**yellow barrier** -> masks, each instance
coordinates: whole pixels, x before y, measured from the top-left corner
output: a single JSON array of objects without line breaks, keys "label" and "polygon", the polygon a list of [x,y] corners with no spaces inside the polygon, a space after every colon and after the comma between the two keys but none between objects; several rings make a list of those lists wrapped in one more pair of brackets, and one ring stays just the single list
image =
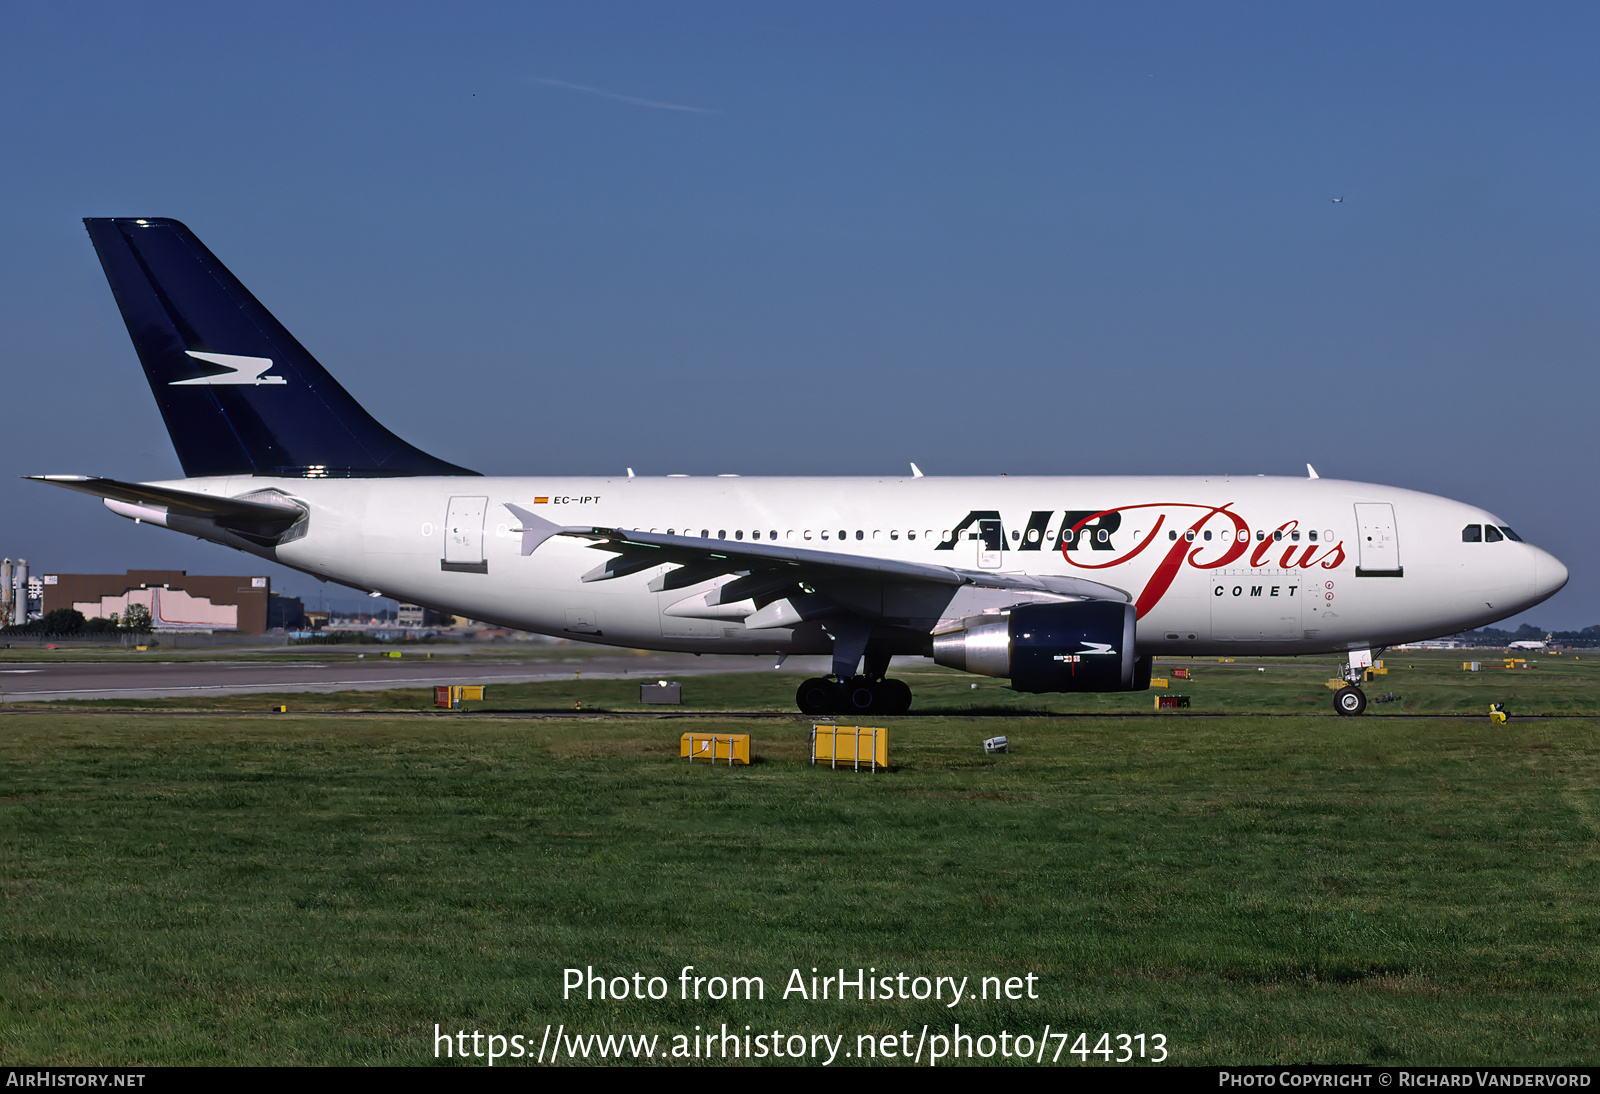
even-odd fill
[{"label": "yellow barrier", "polygon": [[749,765],[749,734],[722,734],[686,732],[680,738],[680,756],[692,762],[724,763],[729,766],[736,764]]},{"label": "yellow barrier", "polygon": [[888,766],[888,732],[886,728],[836,726],[832,725],[814,725],[811,736],[812,763],[826,762],[832,767],[849,766],[858,771],[864,766],[873,771]]},{"label": "yellow barrier", "polygon": [[484,685],[457,685],[453,686],[434,686],[436,707],[454,709],[464,700],[480,701],[484,700]]}]

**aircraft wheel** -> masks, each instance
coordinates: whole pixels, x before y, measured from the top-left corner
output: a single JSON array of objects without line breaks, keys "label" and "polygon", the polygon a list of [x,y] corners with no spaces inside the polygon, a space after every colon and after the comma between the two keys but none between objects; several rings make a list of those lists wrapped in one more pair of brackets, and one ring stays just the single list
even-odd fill
[{"label": "aircraft wheel", "polygon": [[836,685],[823,678],[811,678],[803,682],[797,690],[796,701],[801,712],[810,715],[820,715],[834,712]]},{"label": "aircraft wheel", "polygon": [[1334,707],[1339,714],[1345,716],[1356,716],[1362,714],[1367,704],[1363,690],[1350,684],[1337,690],[1334,696]]},{"label": "aircraft wheel", "polygon": [[910,687],[901,680],[885,680],[881,686],[880,693],[882,697],[881,713],[894,715],[903,714],[909,710],[912,702],[912,693]]},{"label": "aircraft wheel", "polygon": [[882,700],[880,688],[864,677],[857,676],[842,685],[841,692],[843,701],[840,705],[841,711],[862,714],[877,712],[882,709]]}]

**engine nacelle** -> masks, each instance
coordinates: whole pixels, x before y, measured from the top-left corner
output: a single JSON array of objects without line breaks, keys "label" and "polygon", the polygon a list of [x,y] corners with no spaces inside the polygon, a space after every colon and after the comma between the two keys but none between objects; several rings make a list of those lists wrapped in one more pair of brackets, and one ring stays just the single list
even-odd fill
[{"label": "engine nacelle", "polygon": [[1027,692],[1095,692],[1145,690],[1149,687],[1151,657],[1135,655],[1135,610],[1132,604],[1097,601],[1017,605],[1004,614],[965,619],[959,628],[935,635],[933,656],[936,663],[959,670],[1010,679],[1015,690]]}]

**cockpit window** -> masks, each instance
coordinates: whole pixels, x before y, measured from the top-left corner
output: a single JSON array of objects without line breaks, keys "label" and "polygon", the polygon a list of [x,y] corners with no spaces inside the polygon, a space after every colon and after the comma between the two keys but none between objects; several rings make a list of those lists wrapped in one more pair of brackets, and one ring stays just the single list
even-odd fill
[{"label": "cockpit window", "polygon": [[1462,542],[1481,542],[1482,538],[1482,526],[1477,524],[1469,524],[1462,529]]},{"label": "cockpit window", "polygon": [[1515,542],[1524,542],[1511,528],[1504,526],[1499,526],[1499,530],[1504,533],[1507,538]]},{"label": "cockpit window", "polygon": [[1496,526],[1492,525],[1485,525],[1485,538],[1486,542],[1500,542],[1505,538]]}]

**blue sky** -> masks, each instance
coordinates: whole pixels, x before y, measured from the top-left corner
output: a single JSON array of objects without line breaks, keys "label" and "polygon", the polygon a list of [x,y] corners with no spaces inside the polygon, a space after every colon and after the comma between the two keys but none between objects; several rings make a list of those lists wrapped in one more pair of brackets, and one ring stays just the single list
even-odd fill
[{"label": "blue sky", "polygon": [[[1016,474],[1319,473],[1428,491],[1483,505],[1569,564],[1571,585],[1525,619],[1550,628],[1600,624],[1594,479],[1600,166],[1600,7],[1551,4],[321,4],[7,3],[0,45],[0,188],[7,230],[0,256],[1,371],[9,397],[0,436],[1,553],[61,572],[168,566],[206,573],[258,568],[235,554],[115,519],[91,500],[16,480],[41,471],[170,478],[179,469],[79,220],[99,214],[184,219],[378,418],[427,451],[489,473],[880,474],[915,460],[930,474]],[[277,569],[278,587],[314,595],[315,582]]]}]

